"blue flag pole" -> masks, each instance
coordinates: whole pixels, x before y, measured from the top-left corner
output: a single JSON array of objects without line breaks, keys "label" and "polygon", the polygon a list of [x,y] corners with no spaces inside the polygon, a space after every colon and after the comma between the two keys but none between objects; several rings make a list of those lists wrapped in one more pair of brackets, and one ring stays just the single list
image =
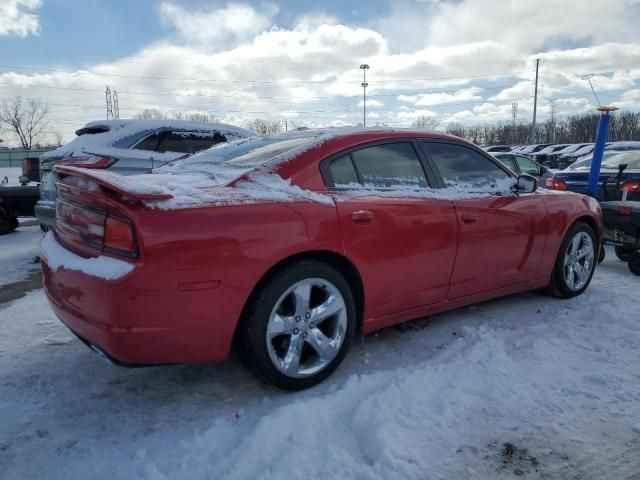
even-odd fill
[{"label": "blue flag pole", "polygon": [[604,149],[607,138],[608,130],[611,117],[609,113],[618,109],[618,107],[601,107],[596,110],[601,112],[593,154],[586,192],[587,195],[597,198],[598,184]]}]

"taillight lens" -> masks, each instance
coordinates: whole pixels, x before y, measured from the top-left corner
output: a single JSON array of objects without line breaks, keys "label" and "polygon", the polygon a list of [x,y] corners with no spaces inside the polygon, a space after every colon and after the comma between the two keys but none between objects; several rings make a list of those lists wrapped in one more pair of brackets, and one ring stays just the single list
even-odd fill
[{"label": "taillight lens", "polygon": [[547,189],[556,190],[567,190],[567,184],[564,182],[560,180],[553,178],[548,178],[546,181],[545,185]]},{"label": "taillight lens", "polygon": [[136,248],[133,227],[129,221],[115,217],[107,216],[105,223],[104,234],[104,247],[117,251],[113,253],[119,253],[134,256],[136,253]]},{"label": "taillight lens", "polygon": [[636,193],[640,192],[640,181],[634,181],[630,182],[627,182],[621,185],[619,190],[622,192],[626,189],[628,193]]},{"label": "taillight lens", "polygon": [[94,169],[103,169],[108,167],[114,164],[117,160],[111,157],[87,156],[75,156],[64,159],[58,163],[78,167]]}]

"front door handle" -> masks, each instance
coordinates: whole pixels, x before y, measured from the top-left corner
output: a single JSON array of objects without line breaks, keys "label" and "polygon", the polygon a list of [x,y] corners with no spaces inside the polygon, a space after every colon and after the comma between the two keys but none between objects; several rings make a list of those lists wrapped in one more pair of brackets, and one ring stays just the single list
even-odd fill
[{"label": "front door handle", "polygon": [[476,223],[478,219],[479,218],[475,215],[466,214],[462,214],[461,218],[463,223],[467,225],[472,225]]},{"label": "front door handle", "polygon": [[359,224],[366,224],[370,223],[373,219],[373,212],[366,210],[353,211],[351,217],[353,222]]}]

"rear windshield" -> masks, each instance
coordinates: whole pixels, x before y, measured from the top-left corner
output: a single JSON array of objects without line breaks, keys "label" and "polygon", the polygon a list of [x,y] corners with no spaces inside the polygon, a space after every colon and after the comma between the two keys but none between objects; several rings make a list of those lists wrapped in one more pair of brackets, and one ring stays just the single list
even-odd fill
[{"label": "rear windshield", "polygon": [[272,159],[277,156],[284,155],[295,148],[311,142],[315,139],[316,135],[303,136],[305,137],[287,138],[280,136],[272,137],[268,136],[262,137],[254,137],[239,141],[221,144],[184,159],[172,162],[173,167],[185,167],[189,168],[195,165],[215,165],[219,167],[224,167],[242,169],[252,169]]}]

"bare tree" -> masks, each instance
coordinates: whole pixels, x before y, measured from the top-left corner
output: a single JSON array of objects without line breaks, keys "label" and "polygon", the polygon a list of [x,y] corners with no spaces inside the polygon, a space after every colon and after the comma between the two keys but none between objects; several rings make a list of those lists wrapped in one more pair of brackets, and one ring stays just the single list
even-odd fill
[{"label": "bare tree", "polygon": [[435,129],[439,125],[439,121],[438,121],[432,116],[428,116],[422,115],[417,117],[412,124],[412,127],[419,129]]},{"label": "bare tree", "polygon": [[64,142],[63,138],[63,134],[59,131],[55,131],[53,135],[54,137],[54,141],[56,146],[58,147],[62,146]]},{"label": "bare tree", "polygon": [[209,123],[217,121],[216,117],[206,113],[192,113],[187,115],[187,119],[193,122],[205,123]]},{"label": "bare tree", "polygon": [[165,120],[169,118],[166,112],[156,109],[144,109],[143,111],[134,117],[140,119],[155,120]]},{"label": "bare tree", "polygon": [[279,121],[273,121],[261,119],[252,119],[247,124],[248,128],[254,131],[258,134],[263,135],[261,134],[277,133],[282,131],[282,123]]},{"label": "bare tree", "polygon": [[0,108],[0,123],[8,130],[16,134],[23,148],[27,150],[31,150],[33,146],[38,140],[45,130],[47,123],[46,118],[48,114],[48,105],[42,103],[41,99],[35,97],[24,102],[21,97],[17,96],[12,100],[8,100],[3,102]]}]

